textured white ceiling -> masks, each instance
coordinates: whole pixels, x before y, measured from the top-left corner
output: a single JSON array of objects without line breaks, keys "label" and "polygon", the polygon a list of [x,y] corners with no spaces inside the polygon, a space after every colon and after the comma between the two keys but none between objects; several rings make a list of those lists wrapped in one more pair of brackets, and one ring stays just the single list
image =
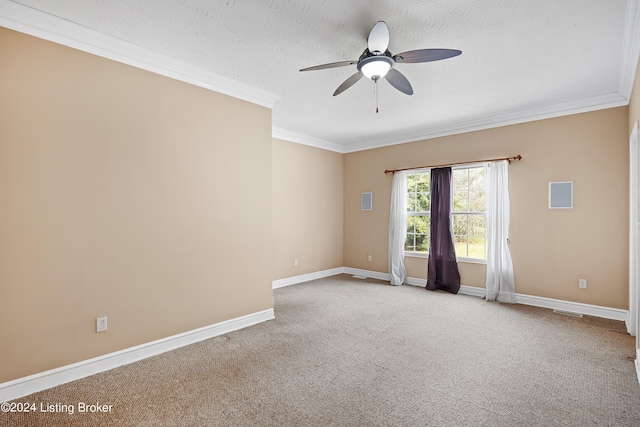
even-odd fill
[{"label": "textured white ceiling", "polygon": [[[389,144],[480,126],[571,110],[619,104],[625,39],[629,32],[628,3],[636,0],[348,0],[18,0],[14,2],[184,62],[239,82],[277,94],[273,110],[274,134],[331,146],[340,152]],[[331,96],[339,84],[356,71],[354,66],[302,73],[298,69],[329,62],[357,59],[365,48],[368,33],[377,20],[383,20],[389,25],[391,53],[423,48],[461,49],[463,55],[439,62],[396,65],[414,86],[414,96],[403,95],[384,81],[379,84],[379,114],[375,112],[374,83],[363,79],[338,97]]]}]

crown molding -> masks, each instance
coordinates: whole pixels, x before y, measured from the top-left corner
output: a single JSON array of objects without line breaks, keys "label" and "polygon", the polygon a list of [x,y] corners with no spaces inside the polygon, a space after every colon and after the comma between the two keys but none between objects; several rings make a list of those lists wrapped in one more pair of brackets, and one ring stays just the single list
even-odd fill
[{"label": "crown molding", "polygon": [[608,94],[565,103],[491,116],[439,126],[399,133],[359,142],[350,143],[345,146],[344,153],[354,152],[447,136],[529,122],[587,112],[623,106],[628,105],[628,99],[616,92]]},{"label": "crown molding", "polygon": [[0,0],[0,26],[102,57],[217,92],[272,109],[279,96],[275,94],[239,82],[133,44],[31,8],[21,5],[9,0]]},{"label": "crown molding", "polygon": [[361,151],[448,136],[464,133],[553,118],[618,107],[628,105],[628,98],[618,92],[554,105],[468,120],[444,125],[426,128],[420,128],[405,132],[386,135],[380,137],[339,144],[281,128],[273,128],[273,137],[344,154]]},{"label": "crown molding", "polygon": [[629,0],[627,6],[626,18],[623,39],[622,53],[620,73],[620,80],[619,91],[628,101],[630,98],[640,56],[640,3],[636,0]]},{"label": "crown molding", "polygon": [[[297,142],[343,153],[349,153],[447,136],[463,133],[552,118],[623,106],[628,105],[635,78],[640,57],[640,2],[636,0],[628,0],[627,7],[620,68],[619,88],[617,92],[549,106],[453,123],[429,128],[418,128],[410,131],[363,140],[347,142],[343,145],[328,142],[315,138],[298,134],[298,139],[282,138]],[[332,146],[339,146],[336,148],[328,148]]]},{"label": "crown molding", "polygon": [[344,146],[340,144],[335,143],[322,139],[313,137],[305,134],[299,133],[282,128],[273,126],[272,131],[272,137],[275,138],[310,146],[340,153],[344,153]]},{"label": "crown molding", "polygon": [[[272,109],[279,96],[273,93],[241,83],[119,39],[8,0],[0,0],[0,26],[96,55],[240,99]],[[349,153],[468,132],[627,105],[631,94],[640,52],[640,3],[636,0],[628,0],[623,43],[619,88],[618,92],[571,102],[533,109],[463,121],[429,128],[415,128],[409,131],[341,144],[278,127],[273,127],[272,137],[340,153]]]}]

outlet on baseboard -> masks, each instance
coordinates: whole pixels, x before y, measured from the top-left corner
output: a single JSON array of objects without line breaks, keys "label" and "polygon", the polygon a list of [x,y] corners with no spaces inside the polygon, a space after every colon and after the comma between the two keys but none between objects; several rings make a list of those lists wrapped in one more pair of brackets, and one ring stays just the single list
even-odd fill
[{"label": "outlet on baseboard", "polygon": [[579,279],[579,288],[584,289],[588,288],[587,287],[587,280],[585,279]]},{"label": "outlet on baseboard", "polygon": [[96,319],[96,332],[100,332],[107,331],[107,316],[103,316],[105,317],[100,317]]}]

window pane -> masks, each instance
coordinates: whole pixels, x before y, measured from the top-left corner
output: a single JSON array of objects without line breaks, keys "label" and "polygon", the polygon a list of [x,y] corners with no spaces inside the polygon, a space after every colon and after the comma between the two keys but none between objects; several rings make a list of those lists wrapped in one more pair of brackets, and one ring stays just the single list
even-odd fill
[{"label": "window pane", "polygon": [[486,258],[485,247],[485,239],[478,237],[474,237],[469,239],[469,258],[479,258],[483,259]]},{"label": "window pane", "polygon": [[485,192],[483,188],[479,190],[469,190],[469,211],[474,212],[485,212]]},{"label": "window pane", "polygon": [[458,212],[462,211],[463,212],[468,211],[468,207],[469,200],[468,196],[468,192],[466,189],[463,191],[455,191],[453,194],[453,211]]},{"label": "window pane", "polygon": [[468,223],[467,219],[468,215],[464,214],[453,214],[453,234],[457,236],[466,236],[468,228]]},{"label": "window pane", "polygon": [[430,191],[430,173],[422,173],[424,174],[420,174],[416,175],[417,179],[416,180],[416,191],[419,192],[424,192],[429,193]]},{"label": "window pane", "polygon": [[484,189],[485,185],[484,180],[484,167],[479,167],[477,168],[472,168],[468,169],[469,173],[469,189]]},{"label": "window pane", "polygon": [[469,215],[469,235],[476,237],[484,237],[486,233],[485,226],[486,226],[485,215]]},{"label": "window pane", "polygon": [[429,239],[427,235],[421,234],[417,234],[416,237],[416,247],[415,251],[418,252],[427,253],[429,248]]},{"label": "window pane", "polygon": [[404,250],[407,251],[411,252],[415,251],[414,239],[415,235],[413,234],[407,234],[406,241],[405,240]]},{"label": "window pane", "polygon": [[416,206],[416,194],[414,193],[408,193],[407,198],[407,212],[415,212]]},{"label": "window pane", "polygon": [[453,181],[453,187],[454,191],[459,190],[467,190],[468,184],[468,169],[455,169],[452,171]]},{"label": "window pane", "polygon": [[429,215],[425,215],[427,216],[421,216],[415,217],[415,232],[418,233],[422,234],[429,235],[430,231],[430,219]]},{"label": "window pane", "polygon": [[407,175],[407,191],[410,192],[415,192],[416,182],[416,175]]},{"label": "window pane", "polygon": [[407,219],[407,233],[415,233],[415,217],[411,216],[408,216]]},{"label": "window pane", "polygon": [[467,258],[469,257],[467,251],[467,240],[463,238],[461,239],[454,239],[455,252],[456,256],[456,257],[463,258]]},{"label": "window pane", "polygon": [[429,212],[430,208],[430,194],[428,193],[417,193],[416,196],[416,212]]}]

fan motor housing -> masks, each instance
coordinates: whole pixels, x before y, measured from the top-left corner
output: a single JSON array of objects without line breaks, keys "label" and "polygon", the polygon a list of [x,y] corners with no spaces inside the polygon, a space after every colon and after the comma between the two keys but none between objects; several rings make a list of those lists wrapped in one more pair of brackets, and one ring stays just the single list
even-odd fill
[{"label": "fan motor housing", "polygon": [[371,74],[363,71],[363,68],[369,64],[378,63],[384,63],[388,65],[388,69],[394,68],[395,61],[392,57],[389,51],[387,51],[383,54],[372,54],[368,49],[365,50],[356,66],[358,70],[368,78],[375,81],[384,76],[375,73]]}]

